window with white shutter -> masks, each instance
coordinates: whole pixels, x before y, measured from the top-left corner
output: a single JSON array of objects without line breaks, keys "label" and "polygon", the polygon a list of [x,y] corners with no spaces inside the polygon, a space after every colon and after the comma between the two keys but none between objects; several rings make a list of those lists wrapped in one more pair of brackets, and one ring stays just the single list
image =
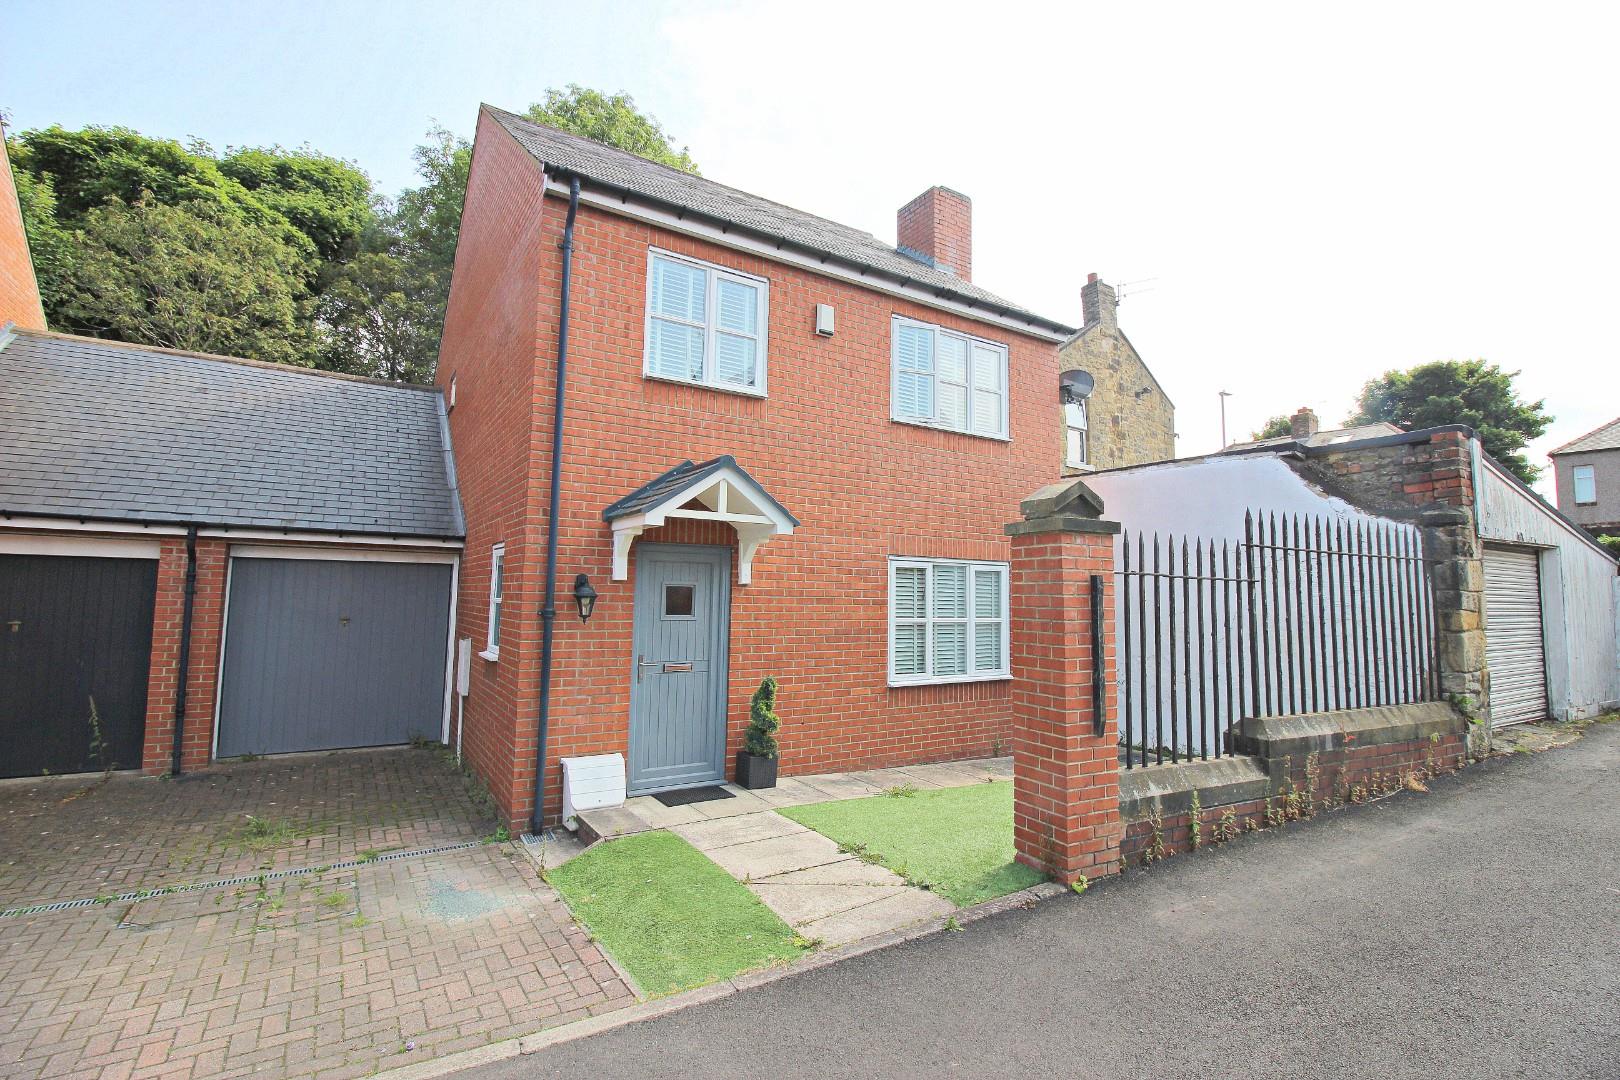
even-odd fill
[{"label": "window with white shutter", "polygon": [[890,560],[890,684],[895,685],[947,683],[1002,678],[1009,674],[1008,633],[1007,564],[947,560],[895,558]]},{"label": "window with white shutter", "polygon": [[764,395],[766,388],[766,341],[768,284],[764,279],[654,249],[649,254],[645,373],[648,377],[697,384],[732,391]]},{"label": "window with white shutter", "polygon": [[1089,464],[1088,425],[1087,409],[1085,400],[1064,403],[1064,411],[1066,435],[1065,448],[1065,465],[1072,467],[1082,467]]},{"label": "window with white shutter", "polygon": [[898,316],[892,319],[893,418],[902,422],[918,423],[964,433],[1005,439],[1008,431],[1007,383],[1008,349],[1004,345],[979,339],[934,325]]}]

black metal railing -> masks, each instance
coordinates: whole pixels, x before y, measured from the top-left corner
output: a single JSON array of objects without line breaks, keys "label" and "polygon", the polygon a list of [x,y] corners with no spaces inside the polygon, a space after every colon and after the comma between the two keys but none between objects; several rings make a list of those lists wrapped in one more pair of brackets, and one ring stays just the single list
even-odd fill
[{"label": "black metal railing", "polygon": [[1433,601],[1417,528],[1393,522],[1250,514],[1246,514],[1244,541],[1123,534],[1118,593],[1120,744],[1125,767],[1221,756],[1229,751],[1226,734],[1249,718],[1424,701],[1437,695]]}]

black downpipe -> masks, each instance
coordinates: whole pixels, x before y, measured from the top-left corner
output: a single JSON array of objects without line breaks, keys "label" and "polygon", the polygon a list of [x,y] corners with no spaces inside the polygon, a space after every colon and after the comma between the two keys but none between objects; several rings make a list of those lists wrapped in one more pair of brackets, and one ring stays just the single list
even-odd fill
[{"label": "black downpipe", "polygon": [[174,706],[173,734],[171,753],[171,776],[179,776],[182,771],[181,761],[185,714],[189,676],[189,666],[197,576],[196,553],[197,525],[188,526],[186,541],[186,566],[178,672]]},{"label": "black downpipe", "polygon": [[569,202],[561,250],[563,255],[561,279],[556,382],[552,443],[544,601],[541,612],[542,628],[541,678],[531,832],[538,835],[543,827],[543,800],[546,769],[554,628],[561,468],[563,445],[565,388],[569,325],[569,312],[574,229],[580,193],[580,179],[576,176],[570,179]]}]

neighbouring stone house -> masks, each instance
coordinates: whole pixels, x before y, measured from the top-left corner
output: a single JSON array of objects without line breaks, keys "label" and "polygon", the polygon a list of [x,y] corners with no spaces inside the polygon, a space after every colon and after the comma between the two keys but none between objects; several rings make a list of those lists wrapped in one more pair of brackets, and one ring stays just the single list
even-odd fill
[{"label": "neighbouring stone house", "polygon": [[1620,536],[1620,419],[1616,419],[1552,451],[1558,506],[1561,512],[1597,536]]},{"label": "neighbouring stone house", "polygon": [[1082,291],[1083,326],[1061,346],[1059,363],[1061,372],[1084,371],[1095,381],[1090,394],[1082,400],[1064,401],[1065,473],[1071,475],[1094,469],[1107,469],[1175,458],[1174,406],[1164,389],[1118,324],[1116,290],[1092,273]]}]

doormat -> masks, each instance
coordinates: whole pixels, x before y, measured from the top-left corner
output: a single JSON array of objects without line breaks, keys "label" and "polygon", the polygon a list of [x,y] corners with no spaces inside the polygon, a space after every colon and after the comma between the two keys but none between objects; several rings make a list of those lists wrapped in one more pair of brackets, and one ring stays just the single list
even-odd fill
[{"label": "doormat", "polygon": [[666,807],[673,807],[736,797],[733,793],[720,786],[707,786],[656,793],[652,796]]}]

